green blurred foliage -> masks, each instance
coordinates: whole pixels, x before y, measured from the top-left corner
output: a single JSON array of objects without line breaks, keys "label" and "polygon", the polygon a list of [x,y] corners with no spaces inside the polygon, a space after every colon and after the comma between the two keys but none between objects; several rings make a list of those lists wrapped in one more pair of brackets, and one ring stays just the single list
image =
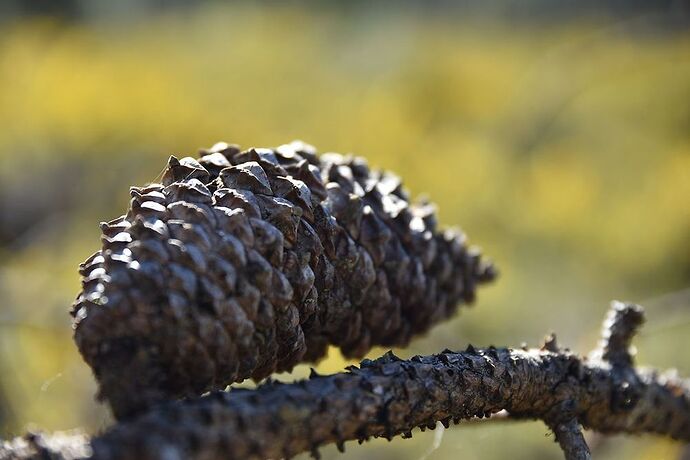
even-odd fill
[{"label": "green blurred foliage", "polygon": [[[404,356],[475,345],[536,345],[548,330],[558,331],[560,341],[583,353],[594,347],[600,322],[611,297],[645,303],[650,322],[637,343],[642,364],[677,368],[690,376],[688,348],[690,280],[690,33],[637,32],[633,23],[601,19],[536,26],[484,19],[475,22],[383,10],[314,11],[299,7],[207,6],[197,10],[127,22],[65,25],[48,19],[5,23],[0,34],[0,431],[0,436],[20,432],[29,423],[49,430],[83,426],[94,432],[110,423],[108,412],[94,401],[95,384],[72,343],[67,310],[80,285],[76,265],[99,247],[98,222],[120,215],[127,205],[129,185],[155,181],[169,154],[186,155],[221,140],[265,147],[300,138],[326,151],[357,152],[374,165],[398,172],[413,192],[430,196],[438,205],[444,225],[458,225],[500,265],[501,279],[481,292],[476,306],[398,353]],[[418,433],[412,440],[378,441],[349,449],[345,456],[326,448],[325,458],[561,458],[544,425],[521,423],[456,427],[445,431],[439,448],[430,452],[437,432]],[[598,458],[666,458],[677,454],[677,445],[653,438],[591,438]],[[318,370],[333,373],[347,364],[334,350]],[[282,379],[305,375],[304,366]]]}]

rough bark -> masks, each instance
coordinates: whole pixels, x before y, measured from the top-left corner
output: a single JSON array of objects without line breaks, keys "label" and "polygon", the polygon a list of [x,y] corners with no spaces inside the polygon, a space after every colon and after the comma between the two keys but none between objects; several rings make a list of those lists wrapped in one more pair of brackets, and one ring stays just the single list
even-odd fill
[{"label": "rough bark", "polygon": [[573,418],[567,421],[560,423],[552,423],[551,428],[555,435],[557,441],[563,450],[566,460],[589,460],[592,458],[589,448],[583,435],[582,430],[577,420]]},{"label": "rough bark", "polygon": [[[515,418],[541,419],[553,429],[567,459],[587,459],[590,455],[579,426],[605,433],[654,433],[690,442],[690,383],[669,375],[634,368],[623,359],[612,362],[597,358],[583,358],[559,348],[553,337],[542,348],[529,350],[491,347],[478,350],[470,346],[463,352],[444,351],[438,355],[401,360],[390,352],[375,361],[367,360],[343,373],[327,376],[313,375],[307,380],[289,384],[267,383],[254,390],[242,389],[213,393],[198,399],[162,405],[132,421],[120,423],[81,448],[92,450],[92,458],[109,460],[190,458],[197,459],[281,458],[307,451],[315,452],[323,445],[336,442],[341,449],[345,441],[377,437],[410,436],[413,428],[433,428],[438,420],[445,425],[506,410]],[[610,355],[620,357],[625,350],[629,359],[629,338],[642,321],[641,308],[615,302],[605,328],[602,350],[616,351]],[[19,440],[0,449],[0,458],[39,458],[14,453],[14,445],[23,443],[26,452],[26,441]],[[52,458],[72,458],[51,450]]]}]

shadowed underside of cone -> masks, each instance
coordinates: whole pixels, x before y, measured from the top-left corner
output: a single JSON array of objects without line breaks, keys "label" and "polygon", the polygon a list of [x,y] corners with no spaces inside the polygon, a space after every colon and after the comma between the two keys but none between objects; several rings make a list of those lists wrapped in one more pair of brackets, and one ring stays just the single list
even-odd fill
[{"label": "shadowed underside of cone", "polygon": [[254,148],[242,152],[237,146],[221,143],[200,152],[200,159],[171,157],[161,183],[131,189],[131,203],[126,215],[101,225],[103,247],[80,266],[83,288],[72,309],[77,346],[100,382],[100,397],[110,403],[117,418],[127,417],[160,400],[196,395],[248,378],[261,379],[276,371],[290,370],[298,363],[323,358],[329,344],[337,345],[347,356],[360,357],[374,345],[405,346],[412,336],[451,316],[461,302],[472,302],[477,285],[496,276],[492,264],[482,261],[476,248],[468,248],[460,231],[438,231],[433,206],[427,203],[412,204],[399,179],[390,173],[371,171],[362,158],[332,154],[317,155],[314,148],[298,141],[272,149]]}]

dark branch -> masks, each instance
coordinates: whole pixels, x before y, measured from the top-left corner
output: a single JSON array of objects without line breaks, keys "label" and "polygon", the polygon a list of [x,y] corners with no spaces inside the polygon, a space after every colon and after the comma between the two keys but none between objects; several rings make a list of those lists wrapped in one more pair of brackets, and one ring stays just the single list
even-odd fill
[{"label": "dark branch", "polygon": [[583,435],[582,430],[576,419],[571,419],[565,422],[555,424],[551,427],[554,432],[557,441],[563,450],[566,460],[591,460],[591,454]]},{"label": "dark branch", "polygon": [[[254,390],[241,389],[210,394],[199,399],[162,405],[132,421],[119,424],[92,440],[93,459],[123,459],[198,458],[215,459],[289,457],[327,444],[378,437],[409,436],[415,427],[433,427],[438,420],[446,425],[475,417],[485,417],[506,409],[511,417],[543,420],[553,429],[568,458],[585,458],[586,446],[579,431],[579,425],[606,433],[655,433],[690,442],[690,383],[673,377],[623,366],[612,366],[602,360],[588,360],[558,349],[554,341],[547,349],[518,350],[502,348],[475,349],[471,346],[463,352],[445,351],[437,355],[402,360],[390,353],[374,361],[366,360],[344,373],[327,376],[312,375],[309,379],[291,384],[267,383]],[[630,321],[635,308],[620,308],[615,304],[617,320],[609,321],[612,331],[606,334],[609,351],[621,344],[627,349],[631,328],[624,324],[636,324],[640,320]]]},{"label": "dark branch", "polygon": [[602,336],[599,348],[593,355],[610,363],[614,366],[631,366],[633,361],[633,356],[630,349],[632,340],[639,327],[643,324],[644,320],[643,310],[640,306],[633,304],[628,304],[617,301],[613,301],[603,327]]}]

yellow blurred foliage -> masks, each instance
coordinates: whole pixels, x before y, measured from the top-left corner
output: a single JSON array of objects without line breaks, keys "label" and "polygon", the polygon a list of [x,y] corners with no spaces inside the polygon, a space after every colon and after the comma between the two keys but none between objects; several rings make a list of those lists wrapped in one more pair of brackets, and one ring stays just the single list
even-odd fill
[{"label": "yellow blurred foliage", "polygon": [[[33,184],[53,178],[44,200],[57,188],[76,189],[61,219],[38,222],[25,245],[0,247],[0,379],[12,415],[0,434],[18,431],[29,421],[47,429],[100,428],[108,421],[105,411],[93,401],[94,385],[71,342],[67,309],[78,288],[76,265],[98,247],[97,221],[115,217],[127,203],[127,185],[155,180],[168,154],[188,155],[221,139],[246,145],[276,145],[299,137],[324,150],[361,153],[374,165],[398,172],[415,194],[425,194],[438,204],[444,225],[459,225],[497,261],[503,278],[480,295],[477,307],[400,352],[405,355],[463,346],[468,342],[516,345],[523,340],[534,343],[551,328],[561,332],[565,342],[584,352],[592,346],[607,300],[618,296],[648,302],[651,322],[667,313],[654,307],[657,295],[688,286],[690,255],[690,33],[641,35],[609,21],[535,26],[453,20],[399,13],[369,15],[281,6],[271,8],[211,6],[187,14],[168,15],[122,24],[67,24],[46,20],[18,22],[5,26],[0,39],[0,181],[28,203]],[[432,458],[485,457],[560,458],[556,445],[532,435],[546,430],[531,424],[528,428],[452,429]],[[348,457],[419,458],[432,438],[420,435],[413,440],[350,450]],[[662,337],[643,357],[648,364],[675,346],[688,346],[686,332]],[[674,444],[648,441],[635,458],[662,458],[676,451]],[[318,370],[332,373],[349,364],[333,349]],[[690,373],[690,358],[676,356],[680,369]],[[605,450],[600,458],[616,458],[615,451]],[[307,374],[303,366],[293,376]]]}]

